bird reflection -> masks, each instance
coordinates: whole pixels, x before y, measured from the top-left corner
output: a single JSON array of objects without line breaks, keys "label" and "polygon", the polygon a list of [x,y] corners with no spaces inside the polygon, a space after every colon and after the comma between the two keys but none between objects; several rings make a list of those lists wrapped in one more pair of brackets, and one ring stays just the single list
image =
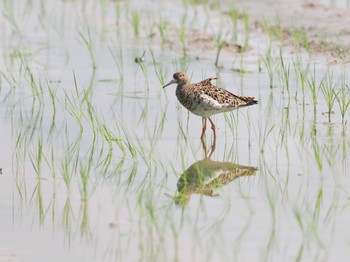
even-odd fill
[{"label": "bird reflection", "polygon": [[215,196],[214,189],[217,189],[231,182],[237,178],[243,176],[247,176],[254,175],[258,171],[256,167],[240,165],[235,163],[214,161],[209,158],[213,153],[216,148],[212,146],[208,156],[205,143],[202,141],[203,149],[205,153],[205,158],[192,164],[188,169],[186,169],[177,182],[177,189],[178,193],[175,197],[175,203],[184,206],[188,203],[192,194],[202,194],[208,196]]}]

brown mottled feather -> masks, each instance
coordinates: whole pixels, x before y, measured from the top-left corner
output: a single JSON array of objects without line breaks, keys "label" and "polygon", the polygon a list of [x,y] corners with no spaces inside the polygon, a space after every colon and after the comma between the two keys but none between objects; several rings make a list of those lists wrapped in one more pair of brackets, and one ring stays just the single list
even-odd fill
[{"label": "brown mottled feather", "polygon": [[198,83],[197,84],[197,85],[208,86],[213,86],[211,82],[212,80],[216,80],[219,78],[214,77],[216,78],[210,78],[203,80]]},{"label": "brown mottled feather", "polygon": [[182,72],[178,72],[173,75],[173,80],[166,85],[164,87],[177,82],[176,95],[181,104],[190,111],[195,114],[205,118],[218,113],[231,111],[241,107],[253,105],[259,102],[253,97],[237,96],[222,88],[213,85],[211,81],[218,78],[209,78],[197,83],[191,84],[186,74]]},{"label": "brown mottled feather", "polygon": [[224,89],[217,86],[212,85],[211,81],[219,78],[208,78],[198,83],[192,84],[197,87],[198,94],[205,94],[209,96],[213,99],[217,101],[221,104],[229,104],[233,107],[239,107],[246,106],[254,104],[258,103],[257,102],[254,97],[239,96],[235,95],[227,90]]}]

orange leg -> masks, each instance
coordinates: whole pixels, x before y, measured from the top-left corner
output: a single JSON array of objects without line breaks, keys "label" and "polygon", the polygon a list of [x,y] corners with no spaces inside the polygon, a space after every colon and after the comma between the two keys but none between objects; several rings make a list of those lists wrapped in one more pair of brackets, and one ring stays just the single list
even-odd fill
[{"label": "orange leg", "polygon": [[208,117],[209,120],[211,124],[211,128],[213,131],[214,137],[214,141],[216,141],[216,129],[215,125],[212,120]]},{"label": "orange leg", "polygon": [[203,138],[206,131],[206,121],[207,119],[206,118],[202,118],[203,125],[202,130],[201,139],[203,142]]},{"label": "orange leg", "polygon": [[209,120],[211,124],[211,129],[213,130],[214,138],[213,145],[212,143],[211,150],[209,155],[209,159],[215,150],[216,146],[216,130],[215,125],[209,117]]},{"label": "orange leg", "polygon": [[214,140],[210,150],[209,155],[208,154],[206,144],[204,140],[204,136],[206,129],[206,118],[203,118],[202,121],[203,121],[203,125],[201,139],[203,149],[205,154],[205,158],[210,158],[214,151],[215,151],[216,145],[216,134],[215,125],[209,117],[209,120],[211,124],[211,129],[213,130],[214,136]]}]

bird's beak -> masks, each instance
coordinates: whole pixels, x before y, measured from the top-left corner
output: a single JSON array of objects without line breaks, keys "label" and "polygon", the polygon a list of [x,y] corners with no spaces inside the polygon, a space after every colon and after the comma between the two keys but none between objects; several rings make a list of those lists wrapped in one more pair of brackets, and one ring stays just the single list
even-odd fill
[{"label": "bird's beak", "polygon": [[169,83],[163,86],[162,88],[164,88],[172,84],[175,84],[176,82],[176,80],[172,79]]}]

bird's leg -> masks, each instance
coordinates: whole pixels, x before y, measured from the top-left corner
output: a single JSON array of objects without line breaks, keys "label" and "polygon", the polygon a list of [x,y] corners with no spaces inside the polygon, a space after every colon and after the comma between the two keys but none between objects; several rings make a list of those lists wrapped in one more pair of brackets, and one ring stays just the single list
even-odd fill
[{"label": "bird's leg", "polygon": [[209,120],[211,124],[211,129],[213,130],[214,138],[213,144],[212,144],[210,153],[209,154],[209,159],[215,150],[216,146],[216,130],[215,125],[211,119],[209,117]]},{"label": "bird's leg", "polygon": [[212,120],[208,117],[209,120],[211,124],[211,129],[213,130],[214,138],[214,142],[212,146],[212,148],[216,149],[215,148],[216,142],[216,129],[215,125]]},{"label": "bird's leg", "polygon": [[204,117],[203,119],[202,117],[202,122],[203,124],[201,137],[202,143],[203,141],[204,135],[206,131],[206,120],[208,120]]},{"label": "bird's leg", "polygon": [[216,129],[215,125],[212,120],[208,117],[209,120],[211,124],[211,128],[213,131],[215,139],[216,137],[216,133],[215,129]]}]

